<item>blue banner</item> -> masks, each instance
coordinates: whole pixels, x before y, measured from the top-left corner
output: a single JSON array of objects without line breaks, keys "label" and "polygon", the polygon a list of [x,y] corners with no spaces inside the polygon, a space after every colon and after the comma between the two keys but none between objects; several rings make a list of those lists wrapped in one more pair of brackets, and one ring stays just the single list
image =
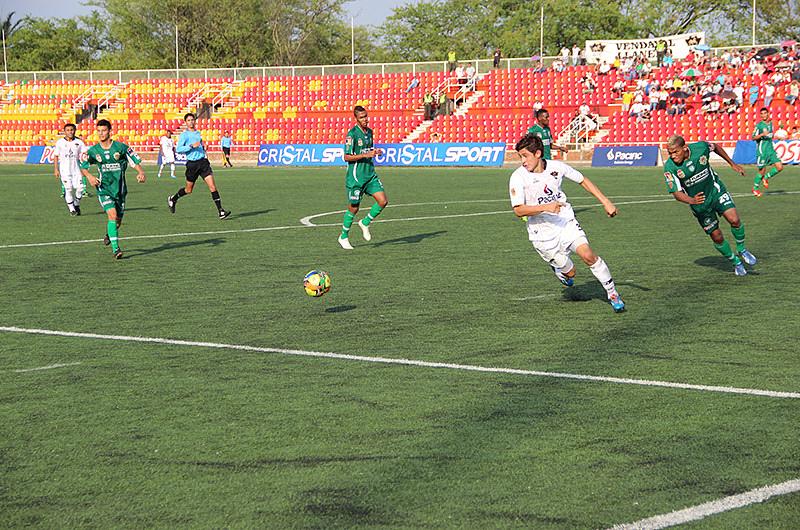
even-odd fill
[{"label": "blue banner", "polygon": [[[398,144],[381,144],[375,146],[383,150],[383,154],[375,157],[375,164],[381,166],[404,166],[408,167],[437,166],[476,166],[484,167],[493,166],[497,167],[502,166],[505,154],[505,143],[400,143]],[[263,144],[260,148],[258,158],[258,166],[344,166],[344,146],[340,144]]]},{"label": "blue banner", "polygon": [[[175,165],[181,165],[186,166],[186,153],[175,153]],[[157,160],[157,165],[160,166],[162,165],[162,153],[159,148],[159,152]]]},{"label": "blue banner", "polygon": [[592,166],[597,167],[636,166],[656,166],[658,162],[659,151],[657,146],[653,145],[645,146],[628,146],[606,147],[598,147],[594,148],[592,160]]},{"label": "blue banner", "polygon": [[54,146],[31,146],[27,155],[25,163],[28,164],[53,164]]},{"label": "blue banner", "polygon": [[[777,155],[783,164],[800,164],[800,140],[784,140],[773,142],[774,147]],[[736,143],[733,157],[733,161],[738,164],[756,164],[757,158],[756,142],[751,140],[741,140]]]}]

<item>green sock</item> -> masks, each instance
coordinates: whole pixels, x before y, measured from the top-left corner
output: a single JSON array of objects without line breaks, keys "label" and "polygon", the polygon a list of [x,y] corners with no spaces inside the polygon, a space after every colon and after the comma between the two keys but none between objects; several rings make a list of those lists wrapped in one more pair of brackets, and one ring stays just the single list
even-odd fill
[{"label": "green sock", "polygon": [[374,203],[371,208],[369,213],[366,215],[362,221],[363,225],[368,226],[372,221],[376,217],[380,214],[383,208],[377,203]]},{"label": "green sock", "polygon": [[753,188],[757,190],[760,188],[760,184],[763,178],[761,174],[757,174],[754,178],[754,181]]},{"label": "green sock", "polygon": [[737,252],[740,253],[745,250],[745,228],[742,222],[738,228],[731,227],[731,231],[735,239]]},{"label": "green sock", "polygon": [[344,213],[343,220],[342,230],[340,238],[345,239],[343,238],[348,238],[350,229],[353,223],[355,216],[353,213],[348,210]]},{"label": "green sock", "polygon": [[116,222],[117,221],[109,220],[107,224],[107,231],[111,243],[112,251],[116,252],[119,250],[118,237],[118,230]]},{"label": "green sock", "polygon": [[764,177],[765,179],[769,179],[775,175],[779,172],[775,167],[773,167],[769,170],[768,170]]},{"label": "green sock", "polygon": [[728,242],[724,241],[720,244],[714,243],[714,246],[718,251],[735,265],[739,265],[740,261],[739,257],[734,254]]}]

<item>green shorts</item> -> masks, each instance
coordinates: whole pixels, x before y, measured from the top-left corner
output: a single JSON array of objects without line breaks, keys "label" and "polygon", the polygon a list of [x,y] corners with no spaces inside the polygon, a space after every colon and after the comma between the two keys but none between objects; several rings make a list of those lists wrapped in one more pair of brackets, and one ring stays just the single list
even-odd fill
[{"label": "green shorts", "polygon": [[702,205],[704,209],[698,210],[691,209],[698,222],[705,232],[710,235],[713,231],[719,228],[719,221],[718,216],[727,210],[736,207],[730,194],[723,188],[720,193],[715,194],[712,200],[706,204]]},{"label": "green shorts", "polygon": [[349,204],[354,205],[359,205],[362,199],[363,194],[367,194],[373,197],[376,193],[384,191],[384,187],[378,175],[374,175],[364,183],[358,183],[350,179],[346,183],[346,191]]},{"label": "green shorts", "polygon": [[777,154],[774,150],[770,153],[767,153],[763,155],[757,155],[757,168],[760,169],[779,163],[781,163],[781,161],[777,155]]},{"label": "green shorts", "polygon": [[98,199],[104,212],[106,212],[112,208],[116,210],[118,220],[122,218],[124,214],[125,204],[125,196],[118,197],[120,196],[98,195]]}]

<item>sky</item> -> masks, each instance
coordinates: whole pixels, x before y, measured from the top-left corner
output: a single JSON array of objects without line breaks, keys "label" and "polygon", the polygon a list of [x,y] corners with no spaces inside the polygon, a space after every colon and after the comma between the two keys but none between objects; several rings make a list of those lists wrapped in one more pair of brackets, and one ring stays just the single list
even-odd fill
[{"label": "sky", "polygon": [[[88,14],[92,8],[83,5],[81,1],[75,0],[63,0],[59,1],[47,0],[1,0],[0,5],[0,15],[4,16],[13,10],[20,18],[27,15],[68,18],[69,17]],[[376,26],[381,24],[387,16],[392,13],[393,8],[409,3],[417,2],[415,0],[353,0],[344,4],[344,10],[348,16],[354,17],[356,25],[367,25]]]}]

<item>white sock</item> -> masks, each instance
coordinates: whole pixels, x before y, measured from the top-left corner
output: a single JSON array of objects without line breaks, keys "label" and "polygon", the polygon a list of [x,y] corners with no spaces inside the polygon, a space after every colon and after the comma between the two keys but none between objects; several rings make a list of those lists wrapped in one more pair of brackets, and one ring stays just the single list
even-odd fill
[{"label": "white sock", "polygon": [[616,290],[615,285],[608,267],[602,258],[598,257],[597,261],[590,267],[592,274],[598,279],[605,289],[609,298],[613,295],[618,294]]},{"label": "white sock", "polygon": [[161,164],[159,168],[158,174],[158,178],[160,178],[161,174],[165,164]]},{"label": "white sock", "polygon": [[70,212],[76,211],[75,210],[73,193],[71,188],[66,188],[65,186],[65,194],[64,198]]},{"label": "white sock", "polygon": [[171,176],[174,177],[175,175],[175,165],[176,164],[172,163],[170,165]]}]

